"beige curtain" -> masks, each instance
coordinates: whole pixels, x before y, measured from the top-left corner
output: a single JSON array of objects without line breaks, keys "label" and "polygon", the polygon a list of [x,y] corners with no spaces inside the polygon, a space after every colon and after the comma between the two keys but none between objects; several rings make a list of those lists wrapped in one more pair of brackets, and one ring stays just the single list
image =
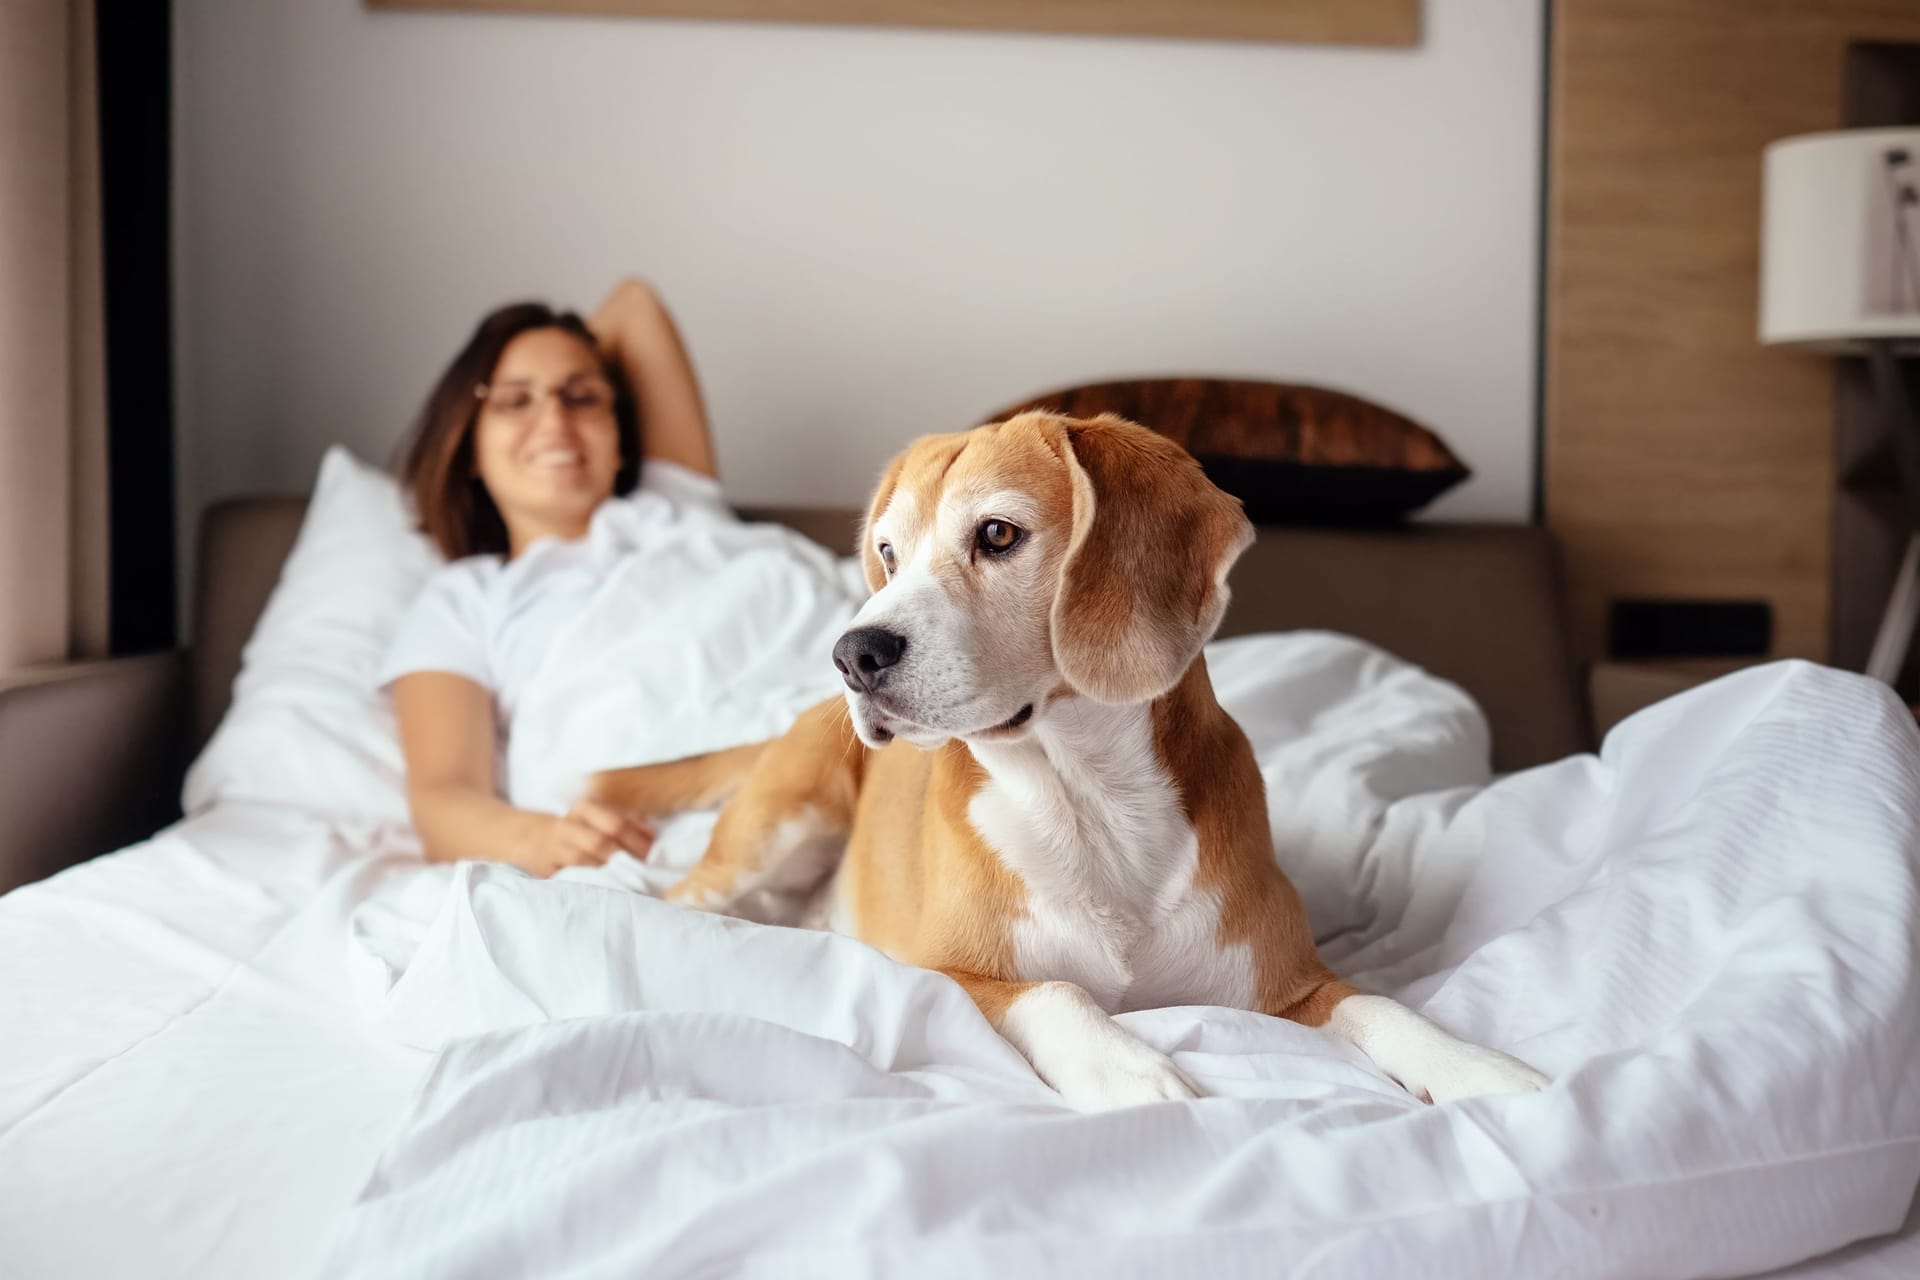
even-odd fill
[{"label": "beige curtain", "polygon": [[107,445],[98,119],[93,4],[88,0],[70,0],[70,17],[69,146],[70,168],[70,430],[69,654],[73,657],[104,657],[109,651],[109,575]]},{"label": "beige curtain", "polygon": [[6,0],[0,7],[0,672],[24,665],[104,652],[106,639],[106,527],[97,151],[94,94],[92,7],[86,0]]}]

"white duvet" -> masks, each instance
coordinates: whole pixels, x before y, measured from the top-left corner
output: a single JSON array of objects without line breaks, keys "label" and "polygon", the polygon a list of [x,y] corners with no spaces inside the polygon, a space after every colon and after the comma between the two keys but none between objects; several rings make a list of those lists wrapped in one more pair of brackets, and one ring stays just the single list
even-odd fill
[{"label": "white duvet", "polygon": [[1416,1104],[1361,1057],[1308,1029],[1247,1013],[1187,1007],[1126,1015],[1127,1026],[1177,1058],[1208,1099],[1095,1116],[1066,1111],[953,985],[844,938],[703,917],[581,877],[542,882],[496,866],[463,865],[431,911],[365,911],[356,919],[361,988],[381,1035],[437,1053],[432,1071],[342,1226],[324,1273],[343,1276],[566,1275],[1731,1275],[1791,1262],[1900,1224],[1920,1178],[1920,1065],[1916,1065],[1915,873],[1920,747],[1903,707],[1867,680],[1785,663],[1727,679],[1643,714],[1614,733],[1604,752],[1488,784],[1480,719],[1461,694],[1350,640],[1301,634],[1226,642],[1211,650],[1222,701],[1250,727],[1271,788],[1279,846],[1339,967],[1361,982],[1398,994],[1459,1033],[1522,1055],[1558,1078],[1548,1092],[1433,1108]]},{"label": "white duvet", "polygon": [[[1065,1110],[953,985],[842,938],[702,917],[645,896],[699,850],[701,818],[676,823],[655,867],[628,860],[542,882],[498,865],[426,866],[400,822],[388,728],[374,721],[352,740],[320,730],[313,699],[262,703],[201,761],[190,818],[159,838],[0,900],[0,1275],[15,1276],[1233,1275],[1692,1276],[1752,1274],[1898,1228],[1920,1181],[1916,864],[1920,864],[1920,736],[1889,691],[1864,679],[1790,662],[1724,679],[1632,718],[1593,756],[1493,780],[1482,717],[1459,690],[1343,637],[1296,633],[1213,645],[1214,683],[1252,737],[1269,786],[1276,844],[1334,964],[1469,1037],[1516,1053],[1557,1077],[1546,1093],[1427,1108],[1320,1033],[1243,1012],[1183,1007],[1124,1017],[1206,1089],[1205,1100],[1087,1116]],[[620,751],[664,755],[761,733],[770,701],[629,720]],[[1905,1240],[1803,1274],[1920,1275],[1920,1254]],[[666,641],[610,604],[598,622],[617,662]],[[554,725],[600,688],[585,665],[556,668]],[[833,572],[798,559],[819,590],[801,649],[831,627]],[[524,775],[554,788],[592,764],[556,745]],[[739,645],[760,634],[751,592],[717,626]]]}]

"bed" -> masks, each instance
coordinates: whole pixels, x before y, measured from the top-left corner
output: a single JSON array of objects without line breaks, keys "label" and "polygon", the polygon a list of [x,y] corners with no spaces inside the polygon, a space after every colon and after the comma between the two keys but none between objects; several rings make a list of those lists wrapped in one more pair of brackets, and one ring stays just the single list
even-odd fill
[{"label": "bed", "polygon": [[[365,474],[346,498],[323,470],[324,530],[298,498],[230,501],[207,514],[191,655],[34,684],[0,702],[0,747],[24,814],[103,725],[139,765],[202,742],[182,817],[158,834],[0,897],[0,1265],[9,1276],[1366,1274],[1909,1275],[1920,1267],[1907,1216],[1920,1170],[1915,861],[1920,851],[1920,735],[1893,697],[1867,681],[1803,664],[1778,664],[1722,680],[1629,718],[1591,754],[1564,645],[1550,543],[1537,528],[1416,526],[1389,531],[1266,529],[1234,574],[1234,610],[1210,657],[1223,701],[1247,726],[1276,804],[1276,837],[1332,960],[1471,1036],[1523,1053],[1560,1079],[1545,1095],[1423,1109],[1311,1032],[1247,1014],[1187,1008],[1125,1016],[1207,1087],[1203,1103],[1086,1117],[1062,1110],[945,980],[889,963],[853,941],[680,913],[646,893],[698,844],[697,815],[654,867],[535,880],[499,866],[425,866],[394,800],[391,754],[376,740],[321,754],[335,697],[314,646],[365,621],[326,611],[326,538],[377,544],[393,518]],[[759,511],[750,538],[829,596],[851,513]],[[405,576],[362,560],[360,599],[401,597]],[[122,808],[81,825],[88,839],[141,819]],[[681,741],[671,724],[641,727],[657,750]]]}]

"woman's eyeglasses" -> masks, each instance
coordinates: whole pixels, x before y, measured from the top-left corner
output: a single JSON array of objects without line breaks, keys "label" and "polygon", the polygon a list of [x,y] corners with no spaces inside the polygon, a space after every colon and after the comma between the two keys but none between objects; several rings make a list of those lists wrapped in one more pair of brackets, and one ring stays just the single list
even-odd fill
[{"label": "woman's eyeglasses", "polygon": [[551,388],[540,389],[527,382],[517,380],[497,385],[477,384],[474,393],[487,411],[514,419],[532,418],[548,396],[553,396],[567,412],[584,416],[611,411],[614,395],[612,385],[600,378],[580,377]]}]

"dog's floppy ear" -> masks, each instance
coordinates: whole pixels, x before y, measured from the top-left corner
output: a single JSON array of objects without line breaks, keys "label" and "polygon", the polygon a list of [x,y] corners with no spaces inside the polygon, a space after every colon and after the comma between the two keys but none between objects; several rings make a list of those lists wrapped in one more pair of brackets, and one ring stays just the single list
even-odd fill
[{"label": "dog's floppy ear", "polygon": [[885,510],[893,495],[911,449],[903,451],[891,461],[877,486],[866,515],[861,524],[855,553],[860,559],[870,592],[877,592],[885,585],[887,578],[884,566],[874,546],[872,535],[873,526]]},{"label": "dog's floppy ear", "polygon": [[1051,618],[1055,663],[1070,685],[1100,703],[1148,702],[1173,688],[1220,624],[1228,600],[1227,573],[1254,535],[1238,501],[1211,484],[1187,451],[1164,437],[1112,415],[1063,423],[1072,493],[1071,533]]}]

